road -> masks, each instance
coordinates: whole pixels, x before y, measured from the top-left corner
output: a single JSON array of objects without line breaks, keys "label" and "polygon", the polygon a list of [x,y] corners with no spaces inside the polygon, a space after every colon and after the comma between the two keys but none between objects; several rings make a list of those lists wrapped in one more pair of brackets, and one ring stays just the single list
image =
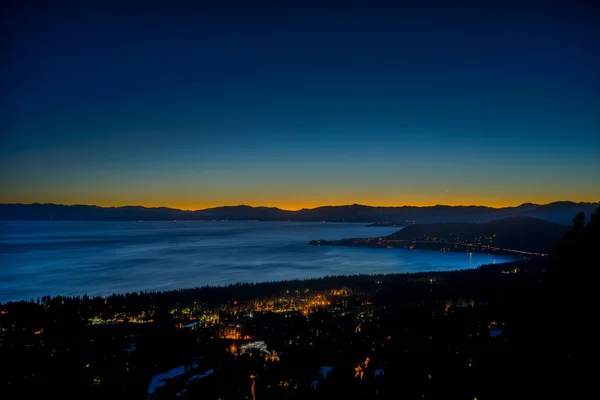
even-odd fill
[{"label": "road", "polygon": [[256,400],[255,387],[257,377],[252,383],[251,388],[251,392],[253,400]]}]

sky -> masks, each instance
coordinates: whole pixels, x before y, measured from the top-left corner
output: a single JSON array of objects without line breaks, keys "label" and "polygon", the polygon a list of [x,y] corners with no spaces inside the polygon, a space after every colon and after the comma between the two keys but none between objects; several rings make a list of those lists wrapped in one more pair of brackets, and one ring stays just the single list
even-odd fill
[{"label": "sky", "polygon": [[187,209],[240,204],[274,206],[289,209],[341,204],[398,205],[470,204],[500,206],[568,200],[600,201],[600,8],[591,1],[540,2],[354,1],[277,1],[159,2],[101,2],[89,1],[41,2],[8,0],[1,5],[0,202],[165,206]]}]

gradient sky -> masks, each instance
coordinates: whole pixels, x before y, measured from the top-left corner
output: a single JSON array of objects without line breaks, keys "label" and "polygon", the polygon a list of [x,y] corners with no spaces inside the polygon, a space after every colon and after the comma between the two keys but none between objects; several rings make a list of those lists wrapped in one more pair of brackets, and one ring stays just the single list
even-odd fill
[{"label": "gradient sky", "polygon": [[2,49],[0,105],[0,202],[50,202],[73,204],[169,206],[190,209],[233,204],[265,205],[293,209],[328,204],[417,205],[450,204],[516,205],[527,201],[543,203],[559,200],[600,201],[600,7],[591,2],[497,2],[424,2],[326,2],[263,2],[201,1],[194,9],[174,2],[144,1],[145,6],[107,6],[108,2],[76,1],[53,4],[12,0],[2,5],[0,38]]}]

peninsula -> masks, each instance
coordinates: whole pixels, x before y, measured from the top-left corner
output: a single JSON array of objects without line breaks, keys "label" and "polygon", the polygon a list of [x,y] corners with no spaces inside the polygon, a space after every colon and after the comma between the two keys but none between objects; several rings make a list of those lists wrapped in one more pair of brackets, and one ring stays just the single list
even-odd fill
[{"label": "peninsula", "polygon": [[337,240],[312,240],[309,245],[325,245],[394,248],[417,249],[442,251],[516,254],[528,256],[545,256],[549,253],[553,246],[567,231],[568,227],[539,219],[527,217],[514,217],[483,223],[468,223],[464,222],[431,224],[417,224],[409,225],[390,235],[382,237],[360,238],[349,238]]}]

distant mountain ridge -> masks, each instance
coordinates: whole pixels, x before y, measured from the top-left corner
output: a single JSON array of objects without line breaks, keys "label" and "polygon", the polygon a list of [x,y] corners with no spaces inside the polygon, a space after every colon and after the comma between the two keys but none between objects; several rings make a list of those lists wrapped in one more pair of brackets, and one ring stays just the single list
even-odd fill
[{"label": "distant mountain ridge", "polygon": [[37,203],[29,204],[0,204],[0,220],[11,220],[15,221],[36,220],[134,221],[189,220],[231,220],[235,221],[248,220],[270,221],[337,222],[357,222],[368,223],[389,221],[404,224],[406,220],[418,223],[461,222],[484,222],[503,218],[524,216],[537,218],[560,224],[571,224],[573,217],[582,210],[588,217],[597,207],[596,203],[562,201],[541,205],[528,203],[515,207],[495,208],[484,206],[446,206],[442,205],[418,207],[414,206],[384,207],[375,207],[356,204],[340,206],[326,206],[295,211],[283,210],[275,207],[229,206],[210,208],[194,211],[188,211],[164,207],[150,208],[139,206],[107,207],[84,205],[75,205],[41,204]]}]

